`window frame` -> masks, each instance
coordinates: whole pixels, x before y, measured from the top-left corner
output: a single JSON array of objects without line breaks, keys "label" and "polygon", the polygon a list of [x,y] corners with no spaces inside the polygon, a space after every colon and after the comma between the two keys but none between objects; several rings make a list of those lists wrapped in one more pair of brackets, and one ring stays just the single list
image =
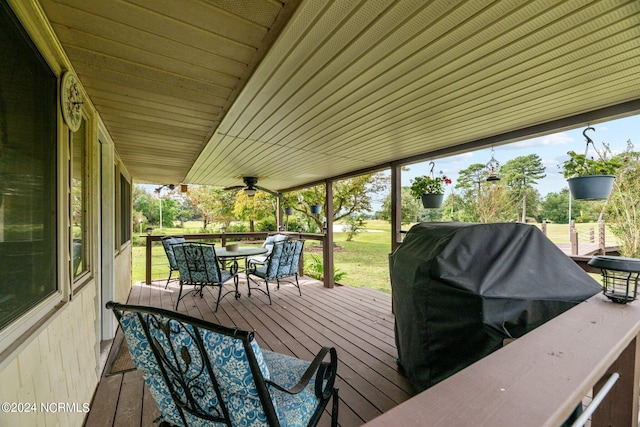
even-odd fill
[{"label": "window frame", "polygon": [[[83,124],[77,132],[73,132],[68,129],[69,161],[68,171],[69,177],[68,185],[69,201],[69,220],[70,264],[69,268],[72,285],[72,290],[74,294],[91,279],[93,278],[94,272],[93,264],[91,256],[92,241],[91,236],[92,212],[91,195],[92,145],[90,120],[83,114],[82,120]],[[74,135],[84,129],[84,137],[82,141],[84,148],[83,157],[82,161],[84,166],[83,171],[82,196],[83,200],[82,207],[83,211],[82,238],[82,256],[83,269],[79,271],[78,275],[74,277],[73,258],[73,212],[72,205],[73,201],[71,196],[73,189],[73,175]]]},{"label": "window frame", "polygon": [[[82,275],[83,280],[74,285],[71,269],[72,257],[70,231],[70,201],[69,130],[63,120],[59,102],[61,78],[65,70],[72,68],[60,48],[49,23],[43,17],[36,3],[26,3],[10,0],[0,5],[8,17],[7,23],[14,26],[20,33],[44,68],[50,72],[55,82],[55,101],[55,123],[52,132],[52,142],[55,146],[55,154],[51,161],[51,166],[54,170],[55,191],[53,208],[57,216],[54,227],[55,241],[56,289],[7,325],[0,332],[0,371],[12,363],[16,355],[37,337],[40,332],[49,325],[51,321],[61,314],[72,299],[73,295],[86,285],[94,282],[96,264],[95,251],[91,246],[98,235],[94,229],[96,225],[96,207],[95,196],[87,199],[87,216],[88,262],[94,266],[87,275]],[[90,150],[87,154],[86,172],[90,175],[87,182],[87,194],[93,195],[99,183],[95,182],[97,174],[93,173],[95,149],[93,141],[97,141],[97,120],[91,103],[84,103],[83,108],[83,116],[86,121],[87,135],[86,143]]]},{"label": "window frame", "polygon": [[[123,250],[127,246],[132,244],[133,238],[132,213],[133,199],[133,183],[131,177],[126,171],[120,160],[116,160],[114,167],[114,220],[115,224],[114,231],[114,245],[116,254]],[[128,198],[125,204],[124,201],[123,187],[122,182],[124,179],[128,185]],[[123,228],[128,226],[128,239],[123,239]],[[125,216],[128,218],[123,218],[124,209],[128,209]]]}]

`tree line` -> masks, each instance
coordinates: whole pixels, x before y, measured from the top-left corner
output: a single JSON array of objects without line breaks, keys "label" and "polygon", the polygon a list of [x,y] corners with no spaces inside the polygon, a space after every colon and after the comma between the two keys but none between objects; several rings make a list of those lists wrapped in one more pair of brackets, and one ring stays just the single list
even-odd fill
[{"label": "tree line", "polygon": [[[133,203],[134,213],[133,217],[134,227],[147,228],[148,226],[160,227],[160,204],[162,204],[162,227],[174,227],[176,223],[196,220],[202,222],[202,232],[215,232],[214,227],[224,227],[228,232],[259,231],[276,231],[277,198],[267,192],[259,191],[251,198],[241,189],[225,190],[221,187],[190,185],[187,193],[179,194],[176,189],[167,191],[161,188],[154,192],[149,192],[141,186],[134,186]],[[357,222],[366,213],[372,211],[372,203],[376,195],[385,191],[388,187],[389,178],[381,173],[373,173],[338,181],[333,184],[333,221]],[[285,227],[290,231],[320,232],[326,223],[326,208],[325,204],[326,192],[324,186],[317,186],[283,194],[282,201],[283,208],[289,208],[293,213],[284,217]],[[311,213],[311,206],[318,204],[322,205],[321,214]]]},{"label": "tree line", "polygon": [[[570,194],[567,187],[542,197],[535,187],[539,180],[545,177],[545,168],[538,154],[517,157],[505,163],[500,169],[500,180],[487,181],[488,172],[485,164],[473,164],[459,172],[458,180],[440,209],[423,209],[418,199],[412,198],[409,186],[401,189],[403,224],[426,221],[503,222],[540,222],[567,223],[571,220],[578,222],[596,222],[602,217],[623,244],[626,256],[640,257],[640,154],[629,150],[619,155],[622,166],[614,185],[614,191],[608,201],[571,201],[571,219],[569,211]],[[149,193],[137,185],[134,189],[134,227],[159,226],[161,202],[163,227],[173,227],[178,222],[197,220],[202,222],[202,232],[216,232],[215,227],[225,227],[228,232],[257,231],[276,231],[277,198],[269,193],[258,191],[254,197],[248,197],[242,190],[225,190],[219,187],[203,186],[190,186],[187,194],[179,194],[175,191]],[[374,173],[334,182],[333,187],[333,220],[351,224],[355,230],[362,226],[362,218],[390,220],[391,207],[388,174]],[[293,214],[285,216],[285,228],[290,231],[321,232],[326,223],[326,209],[324,205],[320,214],[311,214],[311,205],[324,204],[325,194],[324,185],[283,194],[283,207],[292,209]],[[382,210],[371,214],[373,201],[382,201]]]}]

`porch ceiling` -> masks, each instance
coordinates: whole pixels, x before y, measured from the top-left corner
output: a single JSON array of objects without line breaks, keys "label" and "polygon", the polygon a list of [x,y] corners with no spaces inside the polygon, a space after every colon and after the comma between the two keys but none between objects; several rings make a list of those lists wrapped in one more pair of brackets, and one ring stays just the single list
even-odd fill
[{"label": "porch ceiling", "polygon": [[619,110],[606,110],[598,118],[640,113],[640,3],[636,0],[435,1],[413,0],[304,0],[296,2],[213,0],[202,1],[116,0],[41,0],[43,8],[113,139],[118,152],[137,182],[238,185],[242,175],[258,176],[263,187],[281,189],[440,150],[455,151],[472,142],[634,101]]}]

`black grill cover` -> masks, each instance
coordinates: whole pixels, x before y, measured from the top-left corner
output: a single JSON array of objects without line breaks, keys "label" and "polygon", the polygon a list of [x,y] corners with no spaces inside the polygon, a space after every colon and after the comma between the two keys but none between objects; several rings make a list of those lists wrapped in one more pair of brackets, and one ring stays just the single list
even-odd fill
[{"label": "black grill cover", "polygon": [[484,224],[456,223],[420,223],[411,228],[400,247],[390,255],[390,270],[396,325],[396,339],[399,356],[398,362],[405,371],[415,391],[419,392],[435,384],[503,346],[504,339],[518,337],[601,291],[601,286],[534,226],[514,223]]}]

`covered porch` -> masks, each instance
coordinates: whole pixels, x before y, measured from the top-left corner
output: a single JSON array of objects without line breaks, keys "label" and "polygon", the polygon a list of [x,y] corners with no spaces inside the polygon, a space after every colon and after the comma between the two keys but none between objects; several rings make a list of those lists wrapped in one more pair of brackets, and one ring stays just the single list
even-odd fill
[{"label": "covered porch", "polygon": [[[221,301],[218,312],[214,314],[215,298],[206,290],[204,298],[187,296],[179,306],[179,312],[220,324],[255,331],[260,347],[308,360],[324,345],[335,346],[338,352],[339,362],[337,386],[340,394],[340,406],[339,421],[341,426],[357,426],[362,425],[410,398],[411,394],[409,383],[397,370],[394,337],[394,322],[391,310],[391,295],[371,289],[340,286],[330,289],[325,288],[321,282],[304,276],[301,280],[302,296],[298,295],[296,288],[283,282],[279,290],[272,290],[273,305],[269,305],[265,295],[255,293],[249,298],[246,291],[246,282],[240,281],[241,298],[237,300],[229,296]],[[144,385],[142,377],[136,370],[112,375],[103,374],[86,421],[86,427],[112,426],[150,426],[159,415],[156,404]],[[165,280],[157,280],[148,285],[139,282],[133,288],[127,303],[174,309],[177,297],[177,282],[173,280],[165,291]],[[109,358],[113,357],[122,335],[118,331]],[[325,413],[320,425],[329,425],[329,414]]]},{"label": "covered porch", "polygon": [[[3,24],[22,45],[6,37],[5,47],[18,46],[26,64],[8,61],[3,76],[2,142],[17,154],[5,162],[30,198],[16,196],[12,209],[3,213],[4,238],[11,243],[9,231],[29,217],[30,260],[48,256],[47,272],[23,277],[23,284],[36,290],[33,309],[16,311],[10,301],[11,316],[0,332],[0,378],[3,402],[93,402],[91,413],[0,413],[0,425],[97,425],[149,425],[157,413],[135,372],[101,378],[100,348],[114,338],[115,320],[104,308],[107,301],[126,299],[131,285],[132,233],[132,184],[241,186],[246,177],[278,195],[314,185],[325,185],[326,242],[332,242],[333,186],[342,179],[385,169],[391,174],[392,248],[400,244],[402,170],[403,166],[640,113],[640,89],[638,85],[640,5],[636,0],[498,1],[424,1],[255,0],[256,7],[245,8],[245,1],[190,2],[43,0],[2,1]],[[216,317],[207,299],[185,307],[187,314],[255,330],[262,346],[306,358],[321,344],[335,344],[340,357],[341,425],[556,426],[614,371],[622,375],[594,417],[591,425],[638,425],[640,304],[616,306],[598,295],[413,399],[396,366],[390,295],[334,285],[328,273],[327,288],[312,280],[304,284],[301,298],[285,286],[270,307],[260,296],[226,301]],[[163,285],[136,285],[129,302],[170,307],[174,297]],[[81,270],[75,275],[73,250],[81,247]],[[46,230],[49,250],[43,250],[38,230]],[[323,268],[332,273],[330,250]],[[42,74],[41,85],[26,77]],[[48,289],[36,285],[45,276]],[[32,184],[46,184],[47,192]],[[43,127],[41,135],[29,131]]]}]

